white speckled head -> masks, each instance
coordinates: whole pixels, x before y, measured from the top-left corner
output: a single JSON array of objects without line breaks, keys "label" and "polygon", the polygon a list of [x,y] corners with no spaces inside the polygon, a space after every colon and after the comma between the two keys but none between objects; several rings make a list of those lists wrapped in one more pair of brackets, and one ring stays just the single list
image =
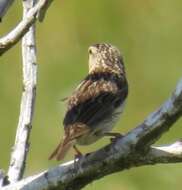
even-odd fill
[{"label": "white speckled head", "polygon": [[103,44],[97,44],[90,46],[88,50],[89,54],[89,73],[96,72],[107,71],[111,71],[117,73],[124,73],[124,67],[122,57],[120,52],[116,47],[111,45],[112,44],[101,43]]}]

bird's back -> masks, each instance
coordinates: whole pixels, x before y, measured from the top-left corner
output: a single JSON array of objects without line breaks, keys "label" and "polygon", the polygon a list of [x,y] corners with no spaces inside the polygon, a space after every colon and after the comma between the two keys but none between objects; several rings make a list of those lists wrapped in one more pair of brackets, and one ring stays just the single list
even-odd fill
[{"label": "bird's back", "polygon": [[[104,132],[110,131],[118,119],[122,110],[126,98],[128,93],[128,88],[127,81],[124,75],[120,75],[107,72],[102,73],[96,73],[88,75],[77,89],[69,99],[68,102],[68,109],[65,116],[64,120],[64,124],[65,128],[69,127],[76,123],[81,123],[89,127],[91,131],[91,136],[95,134],[98,138],[103,136]],[[91,140],[90,141],[88,136],[84,141],[87,140],[89,143],[83,142],[80,144],[90,144]],[[95,139],[92,140],[95,141]]]}]

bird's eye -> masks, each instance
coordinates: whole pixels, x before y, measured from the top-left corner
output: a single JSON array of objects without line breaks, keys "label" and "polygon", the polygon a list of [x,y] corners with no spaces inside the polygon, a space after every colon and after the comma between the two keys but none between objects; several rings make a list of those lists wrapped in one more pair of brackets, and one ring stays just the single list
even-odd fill
[{"label": "bird's eye", "polygon": [[92,54],[92,50],[90,48],[88,52],[90,53],[88,54]]}]

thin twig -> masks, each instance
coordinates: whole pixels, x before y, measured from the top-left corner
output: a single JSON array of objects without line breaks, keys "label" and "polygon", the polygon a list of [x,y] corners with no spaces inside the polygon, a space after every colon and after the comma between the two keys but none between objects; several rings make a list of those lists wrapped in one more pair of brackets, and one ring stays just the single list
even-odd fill
[{"label": "thin twig", "polygon": [[0,21],[2,21],[3,16],[4,16],[14,1],[15,0],[0,0]]},{"label": "thin twig", "polygon": [[1,169],[0,170],[0,188],[4,185],[4,181],[5,175],[4,171]]},{"label": "thin twig", "polygon": [[[61,165],[49,170],[22,180],[15,184],[4,187],[2,190],[18,189],[21,190],[47,190],[49,189],[54,190],[58,189],[63,190],[67,190],[71,189],[78,190],[95,180],[97,180],[109,174],[127,169],[144,165],[148,165],[162,163],[173,163],[182,162],[182,144],[180,140],[171,145],[158,147],[150,147],[149,145],[155,142],[166,130],[170,128],[175,121],[182,115],[182,79],[178,84],[173,94],[159,110],[150,115],[143,123],[115,142],[106,146],[103,148],[95,152],[82,157],[80,160],[75,163],[72,161]],[[142,138],[146,144],[147,149],[141,140]],[[144,146],[138,147],[139,143]],[[148,140],[144,138],[149,136]]]},{"label": "thin twig", "polygon": [[44,19],[47,11],[49,7],[53,1],[54,0],[51,0],[47,1],[47,2],[41,10],[39,11],[37,16],[40,22],[42,22]]},{"label": "thin twig", "polygon": [[[21,179],[24,173],[26,163],[26,159],[29,148],[29,139],[30,133],[32,126],[32,122],[36,93],[37,74],[36,53],[35,30],[35,25],[32,25],[29,30],[25,35],[23,38],[22,43],[23,70],[23,91],[22,95],[20,113],[18,126],[16,136],[15,142],[12,154],[8,173],[8,179],[10,183],[15,182]],[[27,1],[23,1],[23,12],[24,10],[23,18],[25,19],[29,10],[34,6],[34,4],[35,0],[25,0]]]},{"label": "thin twig", "polygon": [[40,11],[46,7],[46,9],[48,8],[44,5],[46,5],[49,0],[39,0],[37,4],[32,8],[31,8],[27,14],[19,24],[10,32],[5,36],[0,39],[0,56],[4,54],[7,50],[14,46],[23,36],[28,30],[32,24],[36,21],[36,16],[38,13]]},{"label": "thin twig", "polygon": [[153,161],[155,163],[157,163],[159,160],[164,163],[170,163],[179,162],[177,161],[182,162],[182,141],[181,140],[177,141],[175,143],[163,146],[155,146],[151,147],[150,151],[148,152],[146,156],[149,157],[146,159],[149,159]]}]

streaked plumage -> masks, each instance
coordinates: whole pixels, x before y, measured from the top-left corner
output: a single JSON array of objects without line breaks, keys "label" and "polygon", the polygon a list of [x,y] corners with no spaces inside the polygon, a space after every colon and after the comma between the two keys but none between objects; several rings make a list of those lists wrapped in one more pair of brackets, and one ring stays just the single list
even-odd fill
[{"label": "streaked plumage", "polygon": [[65,155],[68,149],[74,145],[78,144],[81,145],[87,145],[93,143],[105,135],[105,133],[110,132],[114,126],[120,115],[123,109],[128,92],[128,88],[123,61],[120,53],[118,49],[113,46],[109,44],[95,44],[89,48],[89,73],[86,77],[67,100],[67,111],[63,122],[65,134],[62,142],[58,146],[55,151],[51,154],[50,159],[55,158],[60,161]]}]

